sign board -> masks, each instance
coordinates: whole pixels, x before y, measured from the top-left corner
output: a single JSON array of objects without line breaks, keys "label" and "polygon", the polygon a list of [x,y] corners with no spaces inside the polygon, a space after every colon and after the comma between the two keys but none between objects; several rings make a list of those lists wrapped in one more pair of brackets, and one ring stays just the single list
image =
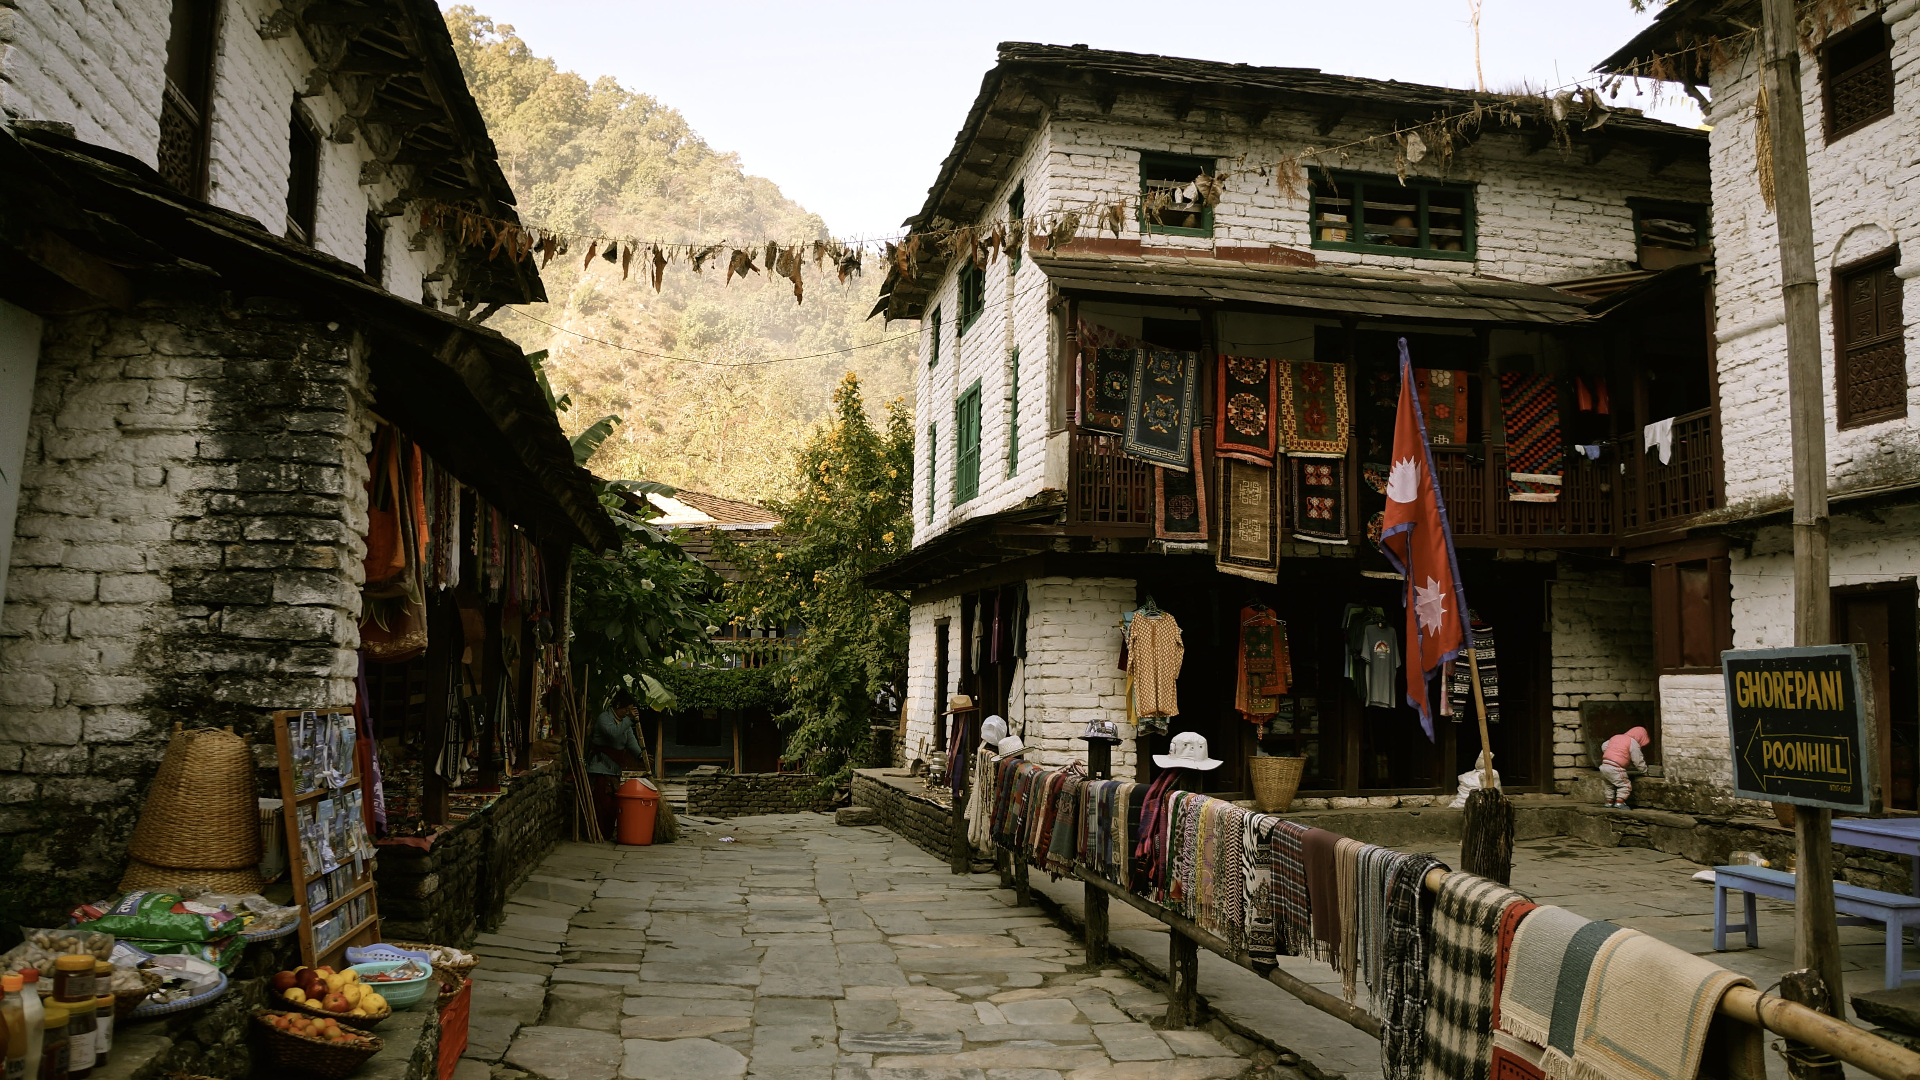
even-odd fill
[{"label": "sign board", "polygon": [[1862,677],[1865,646],[1833,645],[1722,652],[1722,661],[1732,741],[1735,795],[1745,798],[1867,813],[1879,812],[1870,685]]}]

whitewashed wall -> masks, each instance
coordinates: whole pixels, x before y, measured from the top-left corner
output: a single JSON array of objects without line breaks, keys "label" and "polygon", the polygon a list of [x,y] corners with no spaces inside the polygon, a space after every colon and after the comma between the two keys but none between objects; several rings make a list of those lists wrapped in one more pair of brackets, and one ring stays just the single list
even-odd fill
[{"label": "whitewashed wall", "polygon": [[[118,0],[114,3],[40,0],[26,4],[0,5],[0,118],[68,122],[79,138],[156,165],[166,45],[173,4],[168,0]],[[284,233],[289,159],[288,126],[296,92],[303,91],[314,62],[295,34],[264,40],[255,29],[280,6],[275,0],[227,0],[216,35],[208,197],[213,204],[254,218],[274,234]],[[358,267],[365,262],[365,214],[393,199],[400,191],[391,178],[364,187],[359,183],[361,163],[372,158],[362,136],[347,144],[323,140],[315,247]],[[411,216],[388,220],[385,286],[416,302],[446,252],[437,237],[410,244]],[[340,95],[331,88],[303,102],[324,135],[345,110]]]},{"label": "whitewashed wall", "polygon": [[[1920,21],[1912,17],[1918,7],[1909,0],[1888,5],[1896,82],[1894,114],[1826,145],[1818,59],[1803,52],[1801,65],[1814,224],[1830,481],[1836,492],[1920,475],[1920,306],[1906,300],[1909,417],[1844,431],[1837,428],[1832,349],[1831,269],[1898,242],[1901,248],[1900,277],[1910,280],[1920,268],[1920,194],[1914,181],[1920,169],[1920,146],[1911,120],[1920,110]],[[1790,461],[1776,450],[1788,432],[1786,357],[1775,217],[1764,205],[1756,179],[1754,120],[1758,82],[1752,49],[1716,67],[1710,118],[1717,274],[1716,296],[1727,500],[1735,509],[1776,507],[1790,501]]]},{"label": "whitewashed wall", "polygon": [[1603,568],[1579,569],[1562,560],[1550,589],[1552,641],[1553,777],[1556,790],[1566,791],[1582,773],[1598,765],[1587,757],[1578,709],[1584,701],[1653,701],[1656,695],[1650,588],[1629,584],[1625,570]]}]

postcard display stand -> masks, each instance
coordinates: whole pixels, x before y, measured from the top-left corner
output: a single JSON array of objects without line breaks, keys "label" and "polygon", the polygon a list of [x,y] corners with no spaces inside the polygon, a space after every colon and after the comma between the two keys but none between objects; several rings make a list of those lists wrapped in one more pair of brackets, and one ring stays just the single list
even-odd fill
[{"label": "postcard display stand", "polygon": [[363,779],[357,767],[355,722],[350,709],[275,711],[274,722],[281,790],[284,803],[288,861],[295,902],[302,910],[299,934],[304,964],[320,967],[347,948],[380,941],[374,881],[368,863],[374,850],[365,828]]}]

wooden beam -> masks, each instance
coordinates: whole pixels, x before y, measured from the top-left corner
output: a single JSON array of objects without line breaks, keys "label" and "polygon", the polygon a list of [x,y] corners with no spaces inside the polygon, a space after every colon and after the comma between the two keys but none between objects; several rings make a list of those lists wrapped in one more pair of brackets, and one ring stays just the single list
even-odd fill
[{"label": "wooden beam", "polygon": [[1587,165],[1594,166],[1600,164],[1612,151],[1616,145],[1613,139],[1601,137],[1590,137],[1586,140],[1587,146]]},{"label": "wooden beam", "polygon": [[1193,92],[1189,90],[1182,93],[1175,97],[1171,106],[1176,121],[1184,122],[1194,107],[1195,101]]},{"label": "wooden beam", "polygon": [[392,15],[390,11],[378,8],[334,3],[310,4],[298,16],[300,20],[311,25],[366,26],[375,25],[388,21]]},{"label": "wooden beam", "polygon": [[135,301],[133,285],[123,273],[104,259],[77,246],[53,231],[42,229],[29,233],[24,239],[23,252],[31,261],[68,284],[121,309],[131,309]]},{"label": "wooden beam", "polygon": [[1315,119],[1315,131],[1321,137],[1327,137],[1336,129],[1346,114],[1346,107],[1342,105],[1327,108],[1319,112]]}]

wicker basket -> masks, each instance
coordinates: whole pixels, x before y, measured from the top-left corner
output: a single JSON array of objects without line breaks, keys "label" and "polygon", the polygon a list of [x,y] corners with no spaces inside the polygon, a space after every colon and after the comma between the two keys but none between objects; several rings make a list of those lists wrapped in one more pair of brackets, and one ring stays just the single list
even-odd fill
[{"label": "wicker basket", "polygon": [[359,1029],[371,1029],[392,1016],[394,1011],[391,1005],[382,1013],[368,1016],[354,1016],[332,1012],[310,1002],[297,1002],[287,1001],[282,997],[273,1002],[274,1007],[285,1012],[299,1012],[311,1016],[327,1019],[332,1019],[344,1025],[350,1025]]},{"label": "wicker basket", "polygon": [[127,849],[132,858],[150,866],[199,870],[237,870],[256,867],[262,857],[254,760],[247,740],[227,729],[201,728],[186,731],[177,723]]},{"label": "wicker basket", "polygon": [[271,1011],[254,1013],[253,1019],[268,1058],[280,1069],[321,1080],[341,1080],[358,1069],[363,1062],[384,1048],[383,1040],[348,1025],[341,1025],[366,1040],[356,1044],[332,1043],[279,1029],[270,1023]]},{"label": "wicker basket", "polygon": [[1256,810],[1265,813],[1283,813],[1290,807],[1298,788],[1307,759],[1303,757],[1257,756],[1249,760]]},{"label": "wicker basket", "polygon": [[158,975],[149,971],[137,971],[144,985],[137,988],[115,991],[113,995],[115,1002],[115,1022],[126,1020],[131,1012],[146,1000],[149,995],[163,985],[164,980]]},{"label": "wicker basket", "polygon": [[218,870],[175,869],[148,864],[136,858],[130,860],[119,886],[121,893],[142,889],[174,890],[190,886],[198,886],[210,891],[225,894],[250,895],[260,893],[265,885],[255,866],[240,869]]},{"label": "wicker basket", "polygon": [[[455,988],[478,966],[479,958],[471,953],[467,953],[472,959],[459,963],[449,963],[435,962],[432,966],[436,972],[444,972],[454,977]],[[389,941],[388,944],[400,949],[433,955],[432,950],[449,948],[423,943],[400,941]]]}]

